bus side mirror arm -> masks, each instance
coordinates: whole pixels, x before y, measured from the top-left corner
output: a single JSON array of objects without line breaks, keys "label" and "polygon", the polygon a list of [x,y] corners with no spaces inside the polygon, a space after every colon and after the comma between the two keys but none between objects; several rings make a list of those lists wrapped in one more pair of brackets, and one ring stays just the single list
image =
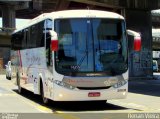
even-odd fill
[{"label": "bus side mirror arm", "polygon": [[49,30],[50,36],[51,36],[51,40],[58,40],[58,37],[56,32],[52,30]]}]

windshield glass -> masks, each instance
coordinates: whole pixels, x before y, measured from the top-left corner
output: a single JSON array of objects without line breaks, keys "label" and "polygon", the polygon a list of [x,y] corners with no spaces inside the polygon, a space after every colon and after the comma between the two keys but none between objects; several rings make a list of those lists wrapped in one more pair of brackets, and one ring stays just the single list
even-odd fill
[{"label": "windshield glass", "polygon": [[119,75],[127,71],[127,47],[125,31],[125,25],[123,20],[103,19],[97,18],[95,19],[59,19],[55,21],[55,31],[57,32],[58,36],[59,44],[59,48],[57,52],[55,54],[55,59],[56,71],[59,73],[66,75],[80,75],[80,76],[84,75],[84,76],[88,73],[97,73],[101,76],[108,75]]}]

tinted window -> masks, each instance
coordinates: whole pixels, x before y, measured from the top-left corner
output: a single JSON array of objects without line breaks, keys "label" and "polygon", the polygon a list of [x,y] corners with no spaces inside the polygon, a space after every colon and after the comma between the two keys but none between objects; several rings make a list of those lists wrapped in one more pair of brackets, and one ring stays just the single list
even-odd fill
[{"label": "tinted window", "polygon": [[42,47],[44,46],[44,36],[43,32],[44,28],[44,22],[44,21],[37,24],[33,25],[29,28],[28,29],[28,33],[27,36],[28,34],[27,41],[27,48],[31,48]]},{"label": "tinted window", "polygon": [[67,75],[75,75],[84,74],[90,72],[96,72],[101,73],[104,75],[118,75],[124,73],[127,69],[127,46],[125,32],[125,25],[123,21],[122,20],[104,19],[85,19],[81,18],[83,19],[64,19],[56,20],[55,25],[56,31],[58,34],[59,46],[58,53],[57,51],[55,56],[56,66],[56,70],[60,73]]},{"label": "tinted window", "polygon": [[12,36],[12,49],[16,50],[21,49],[22,49],[22,41],[24,36],[23,31],[20,31],[16,33]]}]

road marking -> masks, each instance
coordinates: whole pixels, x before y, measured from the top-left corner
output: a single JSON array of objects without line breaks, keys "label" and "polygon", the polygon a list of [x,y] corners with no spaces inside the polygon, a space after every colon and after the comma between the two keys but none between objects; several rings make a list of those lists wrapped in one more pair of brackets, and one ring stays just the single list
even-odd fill
[{"label": "road marking", "polygon": [[[60,116],[64,118],[62,119],[81,119],[77,117],[70,114],[65,113],[61,111],[56,111],[56,113]],[[53,114],[55,114],[54,112]]]},{"label": "road marking", "polygon": [[[31,105],[33,107],[41,112],[43,112],[43,113],[53,113],[53,111],[50,109],[44,106],[42,106],[34,102],[32,102],[31,100],[30,101],[26,101],[26,100],[22,99],[24,103],[25,102],[27,104]],[[30,102],[31,101],[31,102]]]},{"label": "road marking", "polygon": [[[25,98],[23,96],[16,94],[14,95],[16,96],[23,102],[28,105],[32,106],[33,107],[37,110],[43,113],[52,113],[54,112],[50,109],[44,106],[41,106],[41,105],[37,103],[32,101],[32,100]],[[24,99],[23,100],[23,98],[24,98]]]},{"label": "road marking", "polygon": [[43,106],[32,101],[32,100],[25,98],[23,100],[23,96],[19,95],[15,93],[6,94],[2,93],[0,93],[0,96],[16,96],[23,102],[28,105],[29,105],[33,107],[37,110],[43,113],[44,113],[59,114],[57,115],[65,119],[79,119],[79,118],[74,116],[70,114],[66,114],[63,112],[59,111],[55,111],[55,113],[52,109],[45,107],[47,106]]},{"label": "road marking", "polygon": [[125,103],[129,106],[137,107],[140,108],[138,107],[143,108],[148,108],[145,106],[133,103]]},{"label": "road marking", "polygon": [[[54,112],[50,109],[44,106],[39,105],[37,106],[36,106],[39,110],[45,112],[49,113],[53,113]],[[34,105],[35,105],[35,104],[34,103]]]}]

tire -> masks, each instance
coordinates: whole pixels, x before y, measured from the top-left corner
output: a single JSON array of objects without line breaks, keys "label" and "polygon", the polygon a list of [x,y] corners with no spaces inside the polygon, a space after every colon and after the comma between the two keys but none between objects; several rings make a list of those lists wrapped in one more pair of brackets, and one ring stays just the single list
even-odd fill
[{"label": "tire", "polygon": [[17,79],[18,92],[20,94],[22,94],[23,90],[21,86],[20,85],[20,78],[18,74],[18,72],[16,77]]},{"label": "tire", "polygon": [[8,80],[11,80],[11,77],[8,77]]},{"label": "tire", "polygon": [[44,104],[48,104],[49,101],[48,98],[47,99],[44,95],[44,90],[42,81],[41,79],[40,86],[40,92],[42,100],[42,101]]}]

